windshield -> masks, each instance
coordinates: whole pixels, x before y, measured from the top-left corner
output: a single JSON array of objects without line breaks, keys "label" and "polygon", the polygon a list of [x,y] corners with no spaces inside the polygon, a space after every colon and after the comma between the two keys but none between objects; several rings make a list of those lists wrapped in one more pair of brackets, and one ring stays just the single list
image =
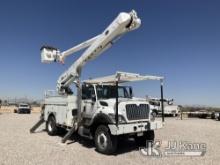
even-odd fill
[{"label": "windshield", "polygon": [[149,100],[150,105],[159,106],[160,106],[160,102],[150,101]]},{"label": "windshield", "polygon": [[[96,85],[97,95],[98,99],[103,99],[116,98],[116,88],[115,86],[105,85],[98,85],[97,87]],[[128,91],[128,87],[123,86],[119,86],[118,89],[118,97],[121,98],[130,98],[129,92]]]},{"label": "windshield", "polygon": [[20,104],[19,107],[30,107],[26,104]]}]

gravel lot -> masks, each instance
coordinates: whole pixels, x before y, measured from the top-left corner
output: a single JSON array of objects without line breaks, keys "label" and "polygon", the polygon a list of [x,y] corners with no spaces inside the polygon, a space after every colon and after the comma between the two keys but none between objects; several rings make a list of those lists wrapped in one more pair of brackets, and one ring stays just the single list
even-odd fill
[{"label": "gravel lot", "polygon": [[165,128],[156,131],[156,139],[162,140],[161,150],[163,150],[167,145],[168,140],[188,141],[198,143],[207,143],[207,151],[204,157],[167,157],[163,156],[159,158],[152,157],[148,157],[141,155],[138,149],[133,141],[125,141],[119,144],[119,152],[115,155],[108,156],[97,153],[94,147],[93,142],[75,137],[73,141],[69,141],[65,145],[60,143],[61,137],[57,136],[52,137],[47,135],[47,134],[44,130],[44,125],[38,129],[38,131],[34,134],[30,134],[29,130],[34,123],[38,120],[39,114],[33,114],[29,115],[6,113],[0,114],[0,164],[3,165],[14,164],[18,165],[33,164],[51,164],[56,165],[66,164],[64,165],[73,164],[114,164],[124,164],[128,165],[141,164],[159,164],[163,165],[180,164],[197,165],[205,164],[209,165],[214,164],[219,164],[220,160],[220,122],[209,119],[186,119],[182,120],[171,118],[167,118]]}]

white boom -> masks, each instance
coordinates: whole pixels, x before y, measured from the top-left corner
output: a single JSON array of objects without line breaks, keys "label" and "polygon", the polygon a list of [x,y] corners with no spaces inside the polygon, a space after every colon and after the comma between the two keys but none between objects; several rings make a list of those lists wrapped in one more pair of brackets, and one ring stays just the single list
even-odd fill
[{"label": "white boom", "polygon": [[99,56],[99,55],[112,46],[112,44],[124,34],[132,30],[136,29],[141,25],[141,21],[134,10],[133,9],[130,13],[126,13],[124,12],[120,13],[112,23],[105,29],[103,33],[84,42],[61,53],[58,49],[51,47],[47,46],[43,46],[41,49],[41,58],[42,62],[46,62],[49,63],[54,61],[63,62],[64,62],[65,58],[70,55],[80,50],[87,48],[80,58],[77,59],[68,70],[63,73],[59,78],[57,82],[57,89],[60,94],[64,94],[69,92],[69,87],[74,81],[77,85],[79,82],[82,68],[87,62],[92,60]]}]

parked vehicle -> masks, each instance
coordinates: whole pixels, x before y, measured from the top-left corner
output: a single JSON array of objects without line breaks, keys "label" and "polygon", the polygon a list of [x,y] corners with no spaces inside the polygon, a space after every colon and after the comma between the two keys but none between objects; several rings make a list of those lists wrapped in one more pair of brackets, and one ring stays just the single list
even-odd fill
[{"label": "parked vehicle", "polygon": [[204,119],[208,117],[209,116],[211,116],[211,113],[206,110],[201,110],[199,111],[198,112],[198,117],[200,118],[204,118]]},{"label": "parked vehicle", "polygon": [[206,119],[207,118],[213,118],[213,112],[203,109],[201,110],[192,111],[188,112],[188,117],[192,117],[193,119],[193,117]]},{"label": "parked vehicle", "polygon": [[19,113],[17,114],[25,113],[30,114],[31,112],[31,108],[28,104],[22,103],[21,102],[18,106],[18,108],[14,110],[14,113]]},{"label": "parked vehicle", "polygon": [[212,112],[211,113],[211,119],[215,119],[215,111],[214,111]]},{"label": "parked vehicle", "polygon": [[[164,115],[169,116],[173,116],[173,117],[177,116],[180,112],[180,107],[177,105],[173,105],[173,98],[172,100],[164,99]],[[162,110],[161,101],[159,98],[147,98],[148,102],[149,101],[151,109],[152,109],[152,115],[155,116],[160,115],[162,114]]]},{"label": "parked vehicle", "polygon": [[220,120],[220,112],[215,112],[215,118],[216,120]]}]

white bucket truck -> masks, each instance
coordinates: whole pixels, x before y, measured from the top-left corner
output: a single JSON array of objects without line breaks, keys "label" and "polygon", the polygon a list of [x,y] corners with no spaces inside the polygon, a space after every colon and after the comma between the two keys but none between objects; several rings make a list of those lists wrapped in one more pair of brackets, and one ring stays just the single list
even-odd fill
[{"label": "white bucket truck", "polygon": [[[111,23],[103,33],[72,48],[61,53],[58,49],[44,45],[41,49],[42,62],[47,62],[49,63],[54,61],[63,62],[65,58],[73,53],[82,49],[87,48],[80,58],[65,72],[60,77],[57,82],[57,91],[54,93],[50,91],[45,93],[45,96],[42,113],[40,120],[31,128],[30,132],[34,132],[42,123],[46,122],[46,129],[49,135],[56,135],[58,130],[61,128],[65,128],[68,132],[62,139],[63,144],[73,133],[78,133],[81,137],[86,137],[90,139],[94,139],[95,145],[98,151],[105,154],[111,154],[117,149],[118,137],[126,137],[133,136],[138,143],[146,144],[146,140],[154,141],[154,130],[162,127],[162,121],[155,121],[151,116],[149,102],[143,99],[133,99],[133,95],[132,88],[127,86],[122,86],[122,83],[143,80],[159,80],[161,83],[161,95],[163,101],[163,77],[151,76],[142,76],[138,74],[122,72],[118,72],[114,75],[100,78],[87,80],[82,82],[80,80],[82,67],[89,61],[96,58],[107,49],[111,47],[122,35],[132,30],[136,29],[140,26],[141,22],[134,10],[129,13],[120,13],[116,19]],[[77,91],[76,95],[73,93],[70,87],[71,84],[75,84]]]}]

